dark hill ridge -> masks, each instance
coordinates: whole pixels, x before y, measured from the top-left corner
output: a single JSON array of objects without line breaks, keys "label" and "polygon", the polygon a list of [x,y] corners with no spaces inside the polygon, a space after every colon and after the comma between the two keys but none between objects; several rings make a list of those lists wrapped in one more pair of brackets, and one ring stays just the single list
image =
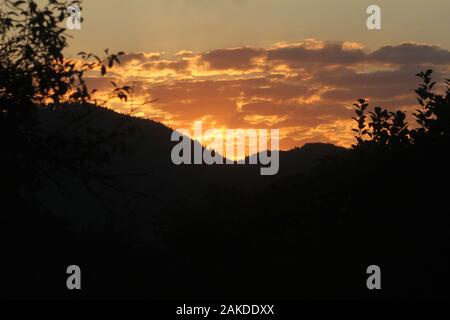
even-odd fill
[{"label": "dark hill ridge", "polygon": [[[91,194],[82,184],[67,173],[63,174],[66,182],[63,188],[50,184],[42,191],[42,198],[51,211],[68,216],[86,226],[99,223],[101,226],[111,210],[117,217],[128,215],[129,209],[124,210],[124,207],[132,206],[138,220],[137,224],[146,238],[155,232],[149,232],[154,223],[154,219],[161,220],[165,212],[179,210],[195,212],[195,208],[201,205],[211,186],[233,188],[241,187],[256,188],[263,188],[275,180],[288,175],[306,174],[326,157],[344,152],[345,149],[328,144],[308,144],[300,148],[280,152],[280,170],[276,176],[260,176],[259,165],[174,165],[171,160],[171,151],[176,142],[171,141],[172,129],[154,121],[121,114],[105,108],[69,106],[54,112],[41,111],[41,119],[44,131],[54,131],[63,127],[74,118],[84,114],[90,113],[86,119],[64,134],[73,135],[89,135],[89,128],[101,129],[106,132],[114,130],[128,132],[120,140],[119,144],[123,150],[112,157],[110,162],[101,170],[120,176],[113,186],[125,190],[132,190],[133,195],[124,200],[121,193],[102,186],[94,186],[101,189],[100,196],[106,198],[106,204]],[[143,197],[134,196],[135,191]],[[121,203],[126,200],[127,204]]]},{"label": "dark hill ridge", "polygon": [[[156,175],[167,174],[174,170],[178,174],[189,170],[194,174],[207,170],[212,171],[223,168],[234,168],[230,171],[249,172],[252,176],[255,172],[259,174],[259,170],[255,171],[255,167],[260,165],[249,165],[247,156],[245,165],[183,165],[177,166],[172,163],[170,156],[172,148],[179,142],[170,141],[173,129],[152,120],[139,118],[126,115],[104,108],[95,107],[90,109],[91,115],[81,128],[76,128],[75,133],[87,134],[82,131],[88,126],[105,131],[122,130],[133,131],[122,141],[126,150],[125,154],[115,156],[111,164],[114,168],[118,167],[131,168],[135,171],[151,172]],[[345,148],[325,143],[310,143],[287,151],[280,151],[280,169],[277,175],[286,175],[309,172],[316,164],[326,157],[345,152]],[[57,130],[58,127],[62,127],[74,117],[87,112],[87,109],[80,107],[69,107],[55,112],[43,112],[42,121],[47,130]],[[227,176],[232,172],[226,170]],[[192,140],[192,144],[197,143]]]}]

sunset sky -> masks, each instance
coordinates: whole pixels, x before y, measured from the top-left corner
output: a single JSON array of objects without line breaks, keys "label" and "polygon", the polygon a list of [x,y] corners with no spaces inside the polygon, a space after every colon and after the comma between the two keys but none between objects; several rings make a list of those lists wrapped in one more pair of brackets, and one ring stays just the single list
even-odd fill
[{"label": "sunset sky", "polygon": [[[128,53],[122,58],[121,67],[113,69],[105,79],[93,74],[89,77],[89,86],[100,90],[100,96],[111,89],[110,80],[123,85],[136,82],[134,100],[127,103],[113,102],[109,105],[118,111],[127,112],[134,106],[134,114],[161,122],[173,128],[191,128],[195,120],[204,120],[204,127],[227,128],[279,128],[281,135],[281,149],[288,149],[309,142],[328,142],[348,146],[352,143],[352,104],[355,99],[364,97],[387,108],[412,109],[416,102],[413,91],[419,82],[414,75],[421,70],[431,67],[435,70],[435,80],[450,77],[450,0],[413,1],[313,0],[84,0],[82,15],[84,19],[81,30],[68,30],[72,37],[67,54],[73,57],[81,50],[101,54],[104,48]],[[366,26],[366,9],[371,3],[381,6],[382,30],[368,30]],[[140,106],[144,101],[159,99],[154,103]]]}]

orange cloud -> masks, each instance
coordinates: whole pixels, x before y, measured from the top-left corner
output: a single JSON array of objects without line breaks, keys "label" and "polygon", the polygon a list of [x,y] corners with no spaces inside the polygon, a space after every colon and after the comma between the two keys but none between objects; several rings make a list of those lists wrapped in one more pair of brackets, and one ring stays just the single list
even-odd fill
[{"label": "orange cloud", "polygon": [[[415,104],[414,89],[419,81],[414,75],[419,71],[429,67],[441,72],[450,70],[450,52],[437,46],[409,43],[385,46],[369,53],[362,44],[349,42],[330,42],[309,39],[298,43],[280,43],[268,48],[245,47],[220,49],[204,52],[180,51],[172,56],[162,53],[133,53],[125,55],[121,65],[114,68],[108,78],[101,78],[96,75],[89,75],[88,82],[91,88],[99,88],[99,95],[106,96],[110,80],[120,85],[133,84],[132,99],[125,103],[118,101],[111,102],[110,106],[121,112],[133,111],[135,115],[153,119],[175,128],[190,128],[195,120],[204,119],[204,128],[279,128],[281,136],[281,149],[288,149],[309,142],[329,142],[345,146],[353,144],[351,104],[359,97],[369,98],[372,104],[381,104],[385,107],[409,109]],[[437,71],[435,80],[440,81],[445,76]],[[146,104],[156,98],[157,102]]]}]

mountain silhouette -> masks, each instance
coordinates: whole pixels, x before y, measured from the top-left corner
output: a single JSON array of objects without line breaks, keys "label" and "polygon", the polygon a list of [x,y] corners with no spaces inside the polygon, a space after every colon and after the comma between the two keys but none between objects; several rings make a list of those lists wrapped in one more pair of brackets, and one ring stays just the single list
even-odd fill
[{"label": "mountain silhouette", "polygon": [[[110,162],[103,168],[105,173],[112,172],[122,177],[116,182],[125,190],[133,190],[143,195],[137,210],[149,213],[141,215],[142,220],[138,223],[148,236],[152,223],[144,223],[162,215],[166,207],[194,206],[202,202],[211,187],[262,188],[287,175],[306,174],[326,158],[346,152],[346,149],[329,144],[315,143],[291,150],[280,152],[280,172],[274,176],[260,176],[259,165],[249,165],[247,156],[245,165],[174,165],[170,157],[172,149],[177,142],[171,141],[172,129],[154,121],[121,114],[106,108],[67,105],[62,109],[51,112],[42,110],[39,117],[42,130],[57,132],[75,118],[89,114],[89,121],[77,127],[75,132],[64,133],[70,135],[89,135],[89,126],[95,126],[96,130],[111,132],[118,128],[130,132],[120,142],[124,150],[114,155]],[[58,186],[50,184],[40,192],[41,199],[51,211],[72,218],[75,222],[88,225],[93,221],[102,226],[105,218],[108,214],[96,198],[68,173]],[[117,192],[104,187],[101,193],[107,202],[116,200]],[[87,216],[79,212],[93,212]],[[192,145],[199,142],[190,141]]]}]

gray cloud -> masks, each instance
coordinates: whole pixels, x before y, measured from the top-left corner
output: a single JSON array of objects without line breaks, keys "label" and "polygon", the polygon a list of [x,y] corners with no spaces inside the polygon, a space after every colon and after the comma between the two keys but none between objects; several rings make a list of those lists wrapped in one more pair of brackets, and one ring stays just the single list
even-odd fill
[{"label": "gray cloud", "polygon": [[316,64],[350,64],[361,63],[365,61],[366,55],[362,49],[344,49],[343,43],[331,42],[325,42],[323,47],[316,49],[306,47],[302,45],[277,48],[268,50],[267,56],[269,61],[281,62],[285,62],[293,66],[300,66],[313,63]]},{"label": "gray cloud", "polygon": [[243,47],[241,48],[225,49],[221,49],[215,50],[202,54],[201,59],[203,62],[207,62],[211,68],[220,70],[227,69],[238,69],[245,70],[254,67],[253,59],[261,56],[264,50],[250,47]]},{"label": "gray cloud", "polygon": [[389,63],[402,65],[407,64],[433,64],[438,65],[450,63],[450,51],[441,48],[437,46],[409,43],[405,43],[395,46],[390,45],[384,46],[368,55],[368,61],[374,62]]}]

